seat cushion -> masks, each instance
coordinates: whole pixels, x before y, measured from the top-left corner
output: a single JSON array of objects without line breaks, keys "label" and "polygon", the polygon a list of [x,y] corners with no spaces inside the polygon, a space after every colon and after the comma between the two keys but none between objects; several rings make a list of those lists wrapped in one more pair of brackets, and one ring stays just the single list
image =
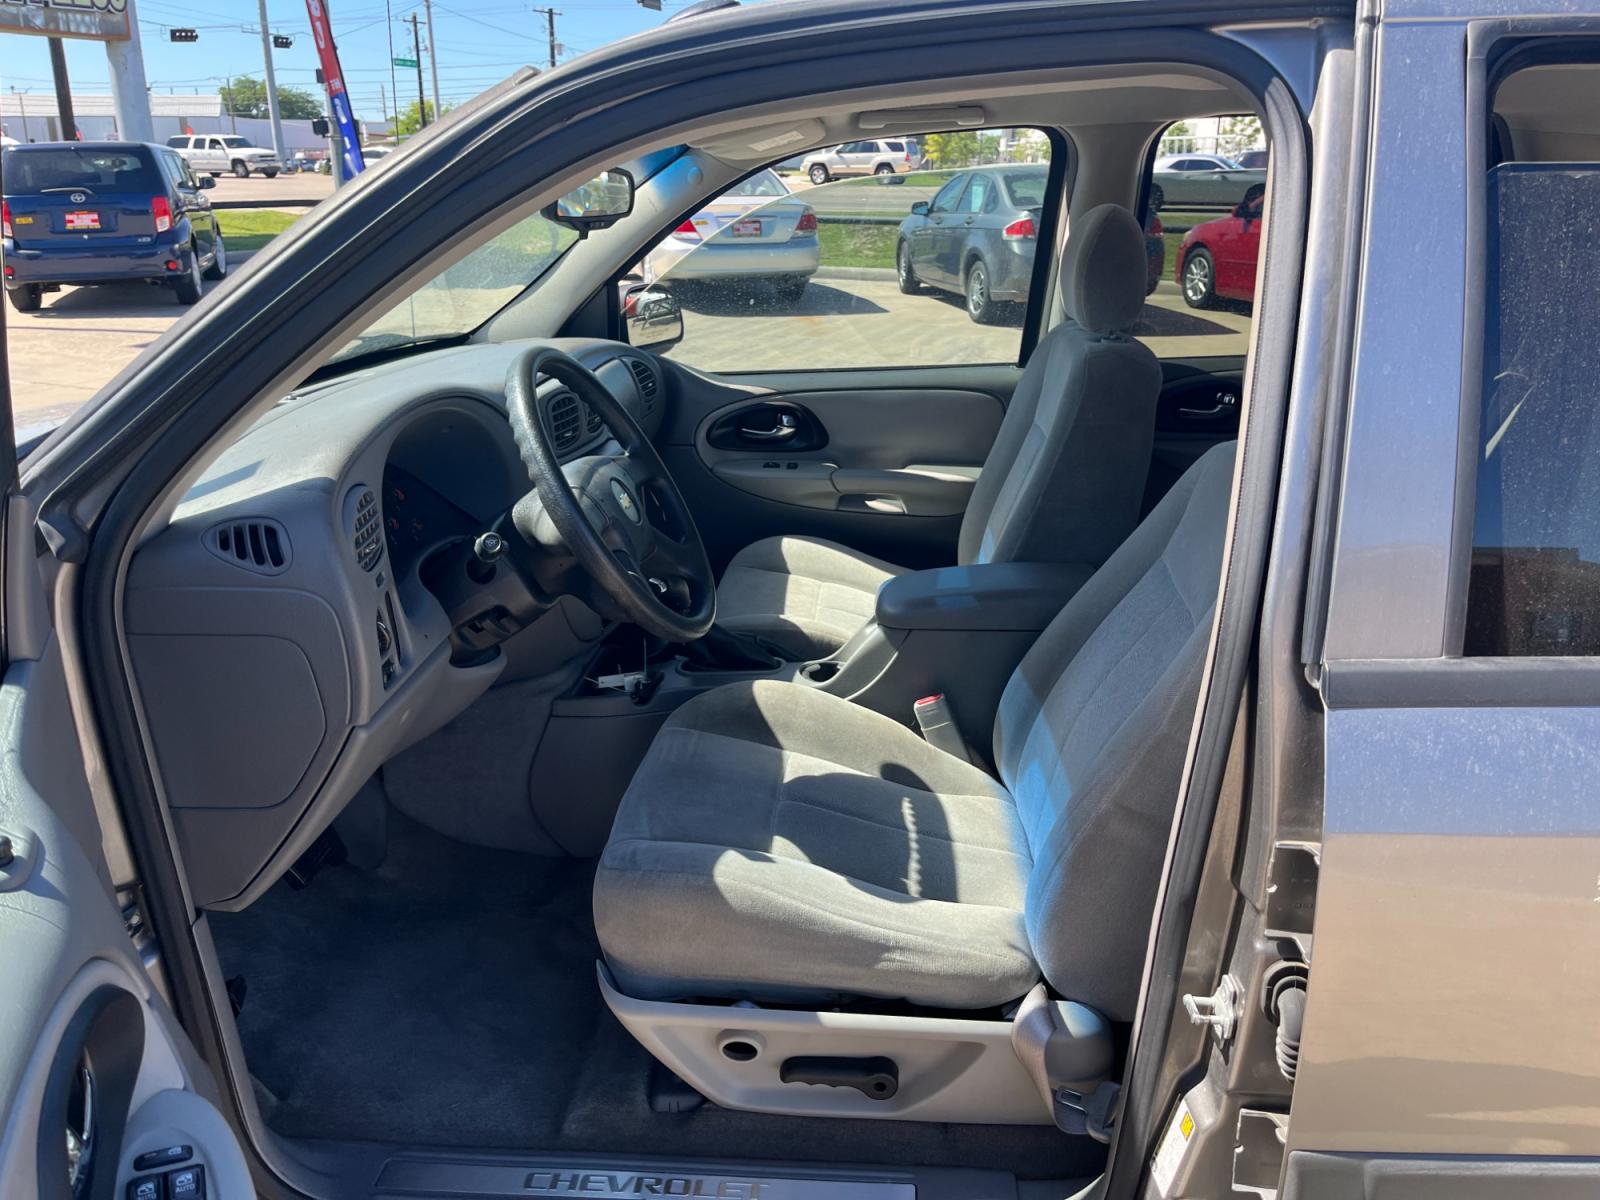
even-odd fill
[{"label": "seat cushion", "polygon": [[874,613],[878,589],[889,579],[904,573],[906,569],[819,538],[784,536],[759,540],[738,552],[728,566],[718,587],[718,624],[733,630],[760,635],[796,660],[828,657],[840,648]]},{"label": "seat cushion", "polygon": [[945,1009],[977,1009],[1003,1004],[1024,995],[1038,978],[1022,916],[1031,863],[1021,822],[1005,787],[976,767],[944,753],[889,718],[802,685],[758,681],[715,688],[684,705],[661,729],[623,800],[595,878],[594,905],[597,934],[620,986],[631,996],[660,999],[701,996],[826,1002],[846,995],[899,999]]}]

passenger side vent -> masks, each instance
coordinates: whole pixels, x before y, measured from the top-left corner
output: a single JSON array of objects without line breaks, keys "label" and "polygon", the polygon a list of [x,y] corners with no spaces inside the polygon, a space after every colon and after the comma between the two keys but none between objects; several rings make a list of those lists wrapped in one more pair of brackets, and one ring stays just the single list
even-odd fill
[{"label": "passenger side vent", "polygon": [[372,572],[381,560],[384,544],[382,520],[376,496],[370,488],[360,488],[347,500],[348,520],[352,530],[352,545],[357,561],[363,571]]},{"label": "passenger side vent", "polygon": [[643,414],[647,416],[653,415],[659,387],[659,383],[654,369],[647,363],[639,359],[628,358],[624,360],[635,380],[641,401]]},{"label": "passenger side vent", "polygon": [[553,447],[558,455],[578,445],[582,433],[583,419],[580,403],[575,395],[569,392],[561,392],[552,398],[547,409],[547,420]]},{"label": "passenger side vent", "polygon": [[207,549],[222,560],[245,569],[268,575],[276,575],[286,569],[290,561],[290,546],[286,530],[277,521],[261,518],[248,518],[217,525],[206,531],[202,540]]},{"label": "passenger side vent", "polygon": [[590,406],[587,411],[586,431],[591,437],[598,434],[604,427],[604,422],[599,412]]}]

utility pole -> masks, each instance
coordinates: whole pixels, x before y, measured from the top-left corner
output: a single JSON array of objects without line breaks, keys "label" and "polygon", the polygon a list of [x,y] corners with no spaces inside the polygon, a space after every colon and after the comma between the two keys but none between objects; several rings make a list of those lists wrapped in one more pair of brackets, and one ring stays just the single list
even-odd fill
[{"label": "utility pole", "polygon": [[385,125],[389,126],[388,133],[392,140],[394,137],[394,126],[389,117],[389,113],[387,105],[387,93],[384,87],[380,82],[379,86],[380,90],[380,107]]},{"label": "utility pole", "polygon": [[235,99],[231,84],[231,76],[225,76],[224,95],[226,99],[227,113],[230,119],[230,128],[232,133],[237,134]]},{"label": "utility pole", "polygon": [[431,81],[435,120],[442,115],[438,75],[437,49],[432,18],[432,0],[424,0],[429,48]]},{"label": "utility pole", "polygon": [[25,93],[20,92],[16,85],[11,85],[10,89],[18,106],[20,116],[22,121],[23,135],[22,142],[27,143],[32,141],[28,130]]},{"label": "utility pole", "polygon": [[556,38],[556,17],[563,14],[551,7],[540,8],[536,7],[531,11],[545,16],[547,20],[549,68],[553,69],[557,66],[558,44]]},{"label": "utility pole", "polygon": [[413,29],[414,57],[416,65],[419,112],[419,131],[429,125],[421,61],[419,21],[414,11],[409,19]]},{"label": "utility pole", "polygon": [[72,103],[70,84],[62,39],[55,37],[47,38],[61,131],[63,140],[77,141],[77,131]]},{"label": "utility pole", "polygon": [[391,138],[398,146],[399,138],[398,130],[399,102],[400,94],[397,81],[393,32],[393,20],[390,0],[385,0],[386,18],[386,29],[390,59],[390,71],[391,75],[390,94],[394,97],[395,105],[394,121],[389,132]]},{"label": "utility pole", "polygon": [[272,141],[274,152],[280,164],[286,163],[287,158],[281,123],[272,52],[271,36],[268,24],[266,0],[259,0],[259,13],[264,60],[266,94]]}]

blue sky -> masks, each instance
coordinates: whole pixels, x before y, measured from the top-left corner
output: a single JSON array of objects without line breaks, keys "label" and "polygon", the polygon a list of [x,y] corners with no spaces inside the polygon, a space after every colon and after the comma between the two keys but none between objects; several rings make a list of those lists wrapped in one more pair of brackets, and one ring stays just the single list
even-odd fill
[{"label": "blue sky", "polygon": [[[263,75],[257,0],[136,0],[148,81],[155,92],[214,92],[229,74]],[[545,66],[548,54],[545,17],[532,11],[547,0],[433,0],[433,20],[438,53],[441,98],[446,105],[469,98],[524,65]],[[419,0],[327,0],[341,60],[358,118],[379,119],[381,97],[392,108],[389,40],[391,11],[395,56],[411,57],[411,13],[423,16]],[[548,0],[558,10],[557,39],[565,48],[562,61],[616,39],[652,28],[692,0],[664,0],[662,13],[644,9],[633,0]],[[268,0],[269,28],[295,38],[293,49],[274,51],[278,83],[317,92],[314,75],[317,62],[304,0]],[[0,88],[48,93],[52,90],[47,44],[43,38],[0,34]],[[109,88],[104,49],[95,42],[67,41],[68,66],[75,91],[104,94]],[[416,99],[416,70],[395,67],[402,104]],[[199,40],[192,44],[171,44],[166,30],[174,25],[198,28]]]}]

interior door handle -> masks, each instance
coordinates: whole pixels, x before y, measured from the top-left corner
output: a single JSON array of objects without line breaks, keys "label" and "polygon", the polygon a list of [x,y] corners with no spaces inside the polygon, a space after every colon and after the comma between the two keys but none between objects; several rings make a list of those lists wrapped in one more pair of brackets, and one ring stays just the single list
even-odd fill
[{"label": "interior door handle", "polygon": [[1220,392],[1216,397],[1216,402],[1212,407],[1203,409],[1179,407],[1178,412],[1180,416],[1195,419],[1213,418],[1235,411],[1239,403],[1237,394],[1232,392]]},{"label": "interior door handle", "polygon": [[776,425],[770,428],[753,428],[742,425],[739,430],[740,436],[751,440],[772,442],[789,440],[799,433],[799,422],[793,413],[783,412],[776,415]]}]

